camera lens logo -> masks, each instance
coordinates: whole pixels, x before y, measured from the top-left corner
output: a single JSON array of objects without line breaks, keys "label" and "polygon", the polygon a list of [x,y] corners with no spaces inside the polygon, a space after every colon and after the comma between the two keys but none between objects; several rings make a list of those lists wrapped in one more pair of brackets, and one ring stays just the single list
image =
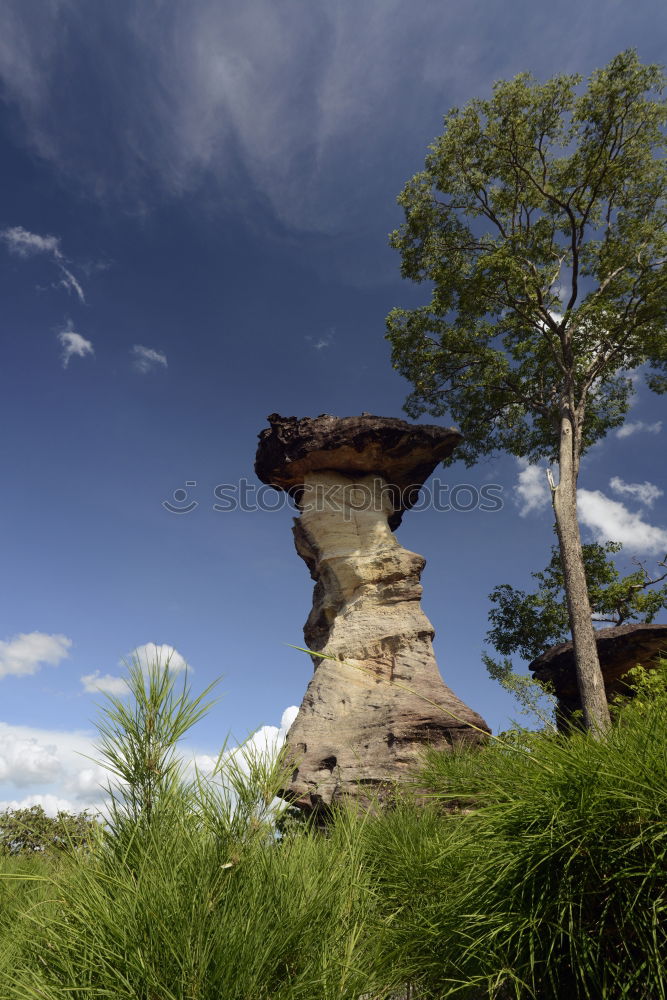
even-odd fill
[{"label": "camera lens logo", "polygon": [[[179,514],[191,512],[199,506],[198,502],[194,500],[188,502],[188,493],[186,489],[178,488],[173,492],[172,497],[173,502],[169,501],[162,501],[162,506],[171,513]],[[185,481],[185,487],[197,487],[197,481]]]}]

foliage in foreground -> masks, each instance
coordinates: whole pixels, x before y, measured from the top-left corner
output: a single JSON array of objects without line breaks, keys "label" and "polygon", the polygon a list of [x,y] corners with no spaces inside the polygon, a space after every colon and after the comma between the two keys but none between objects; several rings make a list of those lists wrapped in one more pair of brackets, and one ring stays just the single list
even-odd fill
[{"label": "foliage in foreground", "polygon": [[[636,674],[637,698],[617,708],[614,726],[603,742],[579,731],[569,735],[516,731],[477,750],[451,754],[429,753],[415,792],[408,791],[391,811],[374,815],[341,810],[325,834],[300,823],[283,823],[283,836],[276,834],[270,795],[281,779],[280,764],[221,754],[217,782],[175,780],[173,767],[164,785],[152,784],[150,820],[130,815],[98,837],[88,852],[4,860],[0,885],[0,995],[10,1000],[91,1000],[275,1000],[387,1000],[409,981],[420,1000],[449,997],[490,998],[665,1000],[667,974],[667,666],[658,672]],[[127,808],[134,810],[138,799],[128,793]],[[119,792],[117,821],[124,801]]]}]

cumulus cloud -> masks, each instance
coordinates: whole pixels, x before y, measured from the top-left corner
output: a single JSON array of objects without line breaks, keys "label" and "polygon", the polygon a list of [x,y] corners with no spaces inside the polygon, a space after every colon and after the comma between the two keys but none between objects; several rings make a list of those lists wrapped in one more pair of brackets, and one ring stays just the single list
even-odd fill
[{"label": "cumulus cloud", "polygon": [[[640,513],[633,513],[621,502],[612,499],[598,490],[593,491],[580,488],[577,494],[577,504],[580,523],[591,531],[596,541],[603,543],[610,540],[620,542],[632,552],[654,554],[667,552],[667,531],[660,527],[649,524]],[[520,507],[520,516],[545,509],[550,504],[550,492],[544,469],[540,466],[528,464],[525,460],[519,460],[521,470],[514,491]],[[647,506],[651,506],[656,499],[663,495],[663,491],[650,482],[640,483],[626,483],[619,477],[613,477],[610,482],[611,489],[620,494],[632,497]]]},{"label": "cumulus cloud", "polygon": [[76,814],[84,810],[81,804],[69,799],[60,797],[51,793],[43,794],[30,794],[20,799],[0,800],[0,812],[27,809],[37,806],[41,806],[48,817],[56,817],[59,812],[66,812]]},{"label": "cumulus cloud", "polygon": [[[138,663],[146,673],[150,666],[157,663],[163,666],[168,663],[170,673],[177,674],[186,670],[193,671],[181,654],[172,646],[168,644],[157,644],[151,642],[138,646],[119,663],[124,667],[129,663]],[[117,696],[122,696],[128,693],[127,681],[124,676],[107,673],[102,675],[99,670],[80,677],[85,693],[106,693]]]},{"label": "cumulus cloud", "polygon": [[285,741],[288,732],[298,713],[298,706],[290,706],[282,713],[280,726],[264,725],[259,728],[245,741],[237,746],[226,748],[223,753],[221,759],[205,754],[194,755],[189,765],[192,770],[196,769],[204,777],[211,776],[219,762],[224,779],[224,763],[232,758],[237,768],[246,773],[255,763],[269,766],[275,760]]},{"label": "cumulus cloud", "polygon": [[620,542],[631,553],[664,554],[667,550],[667,530],[650,524],[643,519],[642,515],[628,510],[623,503],[611,499],[599,491],[580,489],[578,493],[578,509],[580,522],[591,530],[596,541],[603,543],[609,540]]},{"label": "cumulus cloud", "polygon": [[[53,803],[67,801],[68,806],[59,806],[77,812],[93,806],[104,797],[105,792],[101,786],[109,776],[104,769],[88,759],[95,756],[93,736],[84,732],[51,730],[0,722],[0,784],[6,800],[12,803],[8,808],[17,808],[37,804]],[[26,789],[32,789],[24,795],[11,794],[15,790],[21,792]]]},{"label": "cumulus cloud", "polygon": [[10,781],[17,786],[30,785],[38,782],[51,783],[60,773],[62,766],[53,744],[46,745],[34,737],[26,737],[22,738],[10,733],[4,732],[0,729],[0,782]]},{"label": "cumulus cloud", "polygon": [[546,469],[541,466],[529,464],[526,459],[517,459],[521,470],[514,491],[520,508],[519,513],[523,517],[532,512],[544,509],[551,503],[550,491],[546,476]]},{"label": "cumulus cloud", "polygon": [[651,507],[656,499],[664,495],[664,491],[655,485],[646,480],[644,483],[626,483],[620,477],[616,476],[610,480],[610,487],[613,491],[622,495],[633,497],[645,506]]},{"label": "cumulus cloud", "polygon": [[0,237],[5,243],[9,251],[16,256],[24,258],[40,254],[46,254],[56,265],[60,273],[60,278],[58,285],[75,294],[81,302],[85,303],[85,296],[82,286],[71,270],[66,259],[60,250],[60,238],[50,235],[40,235],[29,231],[20,226],[15,226],[0,231]]},{"label": "cumulus cloud", "polygon": [[68,328],[58,333],[58,338],[62,346],[62,359],[63,367],[67,368],[72,357],[84,357],[89,354],[94,354],[92,343],[81,335],[70,328]]},{"label": "cumulus cloud", "polygon": [[20,633],[5,641],[0,641],[0,677],[8,675],[32,675],[44,665],[56,666],[69,655],[72,640],[61,634],[49,634],[38,632]]},{"label": "cumulus cloud", "polygon": [[99,671],[94,671],[96,672],[80,677],[85,693],[105,693],[117,696],[122,696],[128,693],[128,688],[126,680],[121,677],[109,674],[101,675]]},{"label": "cumulus cloud", "polygon": [[157,367],[167,367],[167,359],[165,354],[142,345],[134,345],[131,350],[134,362],[134,366],[136,370],[142,373],[146,373]]},{"label": "cumulus cloud", "polygon": [[642,421],[626,422],[621,427],[616,430],[616,434],[617,438],[623,439],[639,432],[645,432],[655,434],[660,433],[662,428],[662,421],[657,421],[653,423],[649,424]]},{"label": "cumulus cloud", "polygon": [[158,663],[162,665],[168,664],[170,673],[179,673],[187,669],[193,670],[180,653],[172,646],[168,644],[157,644],[150,642],[135,648],[126,658],[130,661],[138,661],[146,670],[151,664]]},{"label": "cumulus cloud", "polygon": [[243,746],[252,751],[258,752],[269,757],[275,756],[283,744],[287,733],[295,719],[298,712],[298,706],[289,706],[282,714],[280,726],[264,725],[257,730]]},{"label": "cumulus cloud", "polygon": [[[85,809],[104,812],[108,795],[108,784],[117,780],[98,761],[94,733],[59,731],[0,723],[0,787],[3,798],[0,802],[0,809],[28,808],[33,805],[41,805],[49,815],[55,815],[59,809],[77,813]],[[259,757],[270,763],[283,745],[286,734],[298,711],[295,705],[284,710],[279,726],[266,725],[257,730],[245,744],[225,750],[223,757],[234,755],[237,765],[243,770]],[[192,747],[182,746],[179,751],[184,764],[185,776],[192,778],[196,770],[202,778],[210,777],[219,761],[215,751],[196,750]]]}]

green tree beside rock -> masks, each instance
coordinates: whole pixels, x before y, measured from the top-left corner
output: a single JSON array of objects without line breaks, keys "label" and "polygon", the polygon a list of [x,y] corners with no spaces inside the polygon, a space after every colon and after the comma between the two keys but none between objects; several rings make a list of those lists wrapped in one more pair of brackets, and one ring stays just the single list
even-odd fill
[{"label": "green tree beside rock", "polygon": [[577,513],[577,485],[582,454],[624,420],[632,391],[631,372],[645,368],[651,390],[667,389],[667,229],[664,76],[659,66],[641,64],[630,49],[593,74],[583,92],[579,76],[558,76],[540,85],[528,73],[495,85],[491,100],[476,99],[446,114],[443,134],[431,145],[424,169],[408,182],[399,198],[406,220],[390,239],[401,255],[403,276],[432,287],[430,302],[413,310],[394,309],[387,319],[394,366],[415,387],[405,406],[410,414],[450,415],[459,425],[466,439],[458,453],[468,464],[499,449],[532,462],[557,463],[560,478],[551,487],[570,628],[575,648],[578,681],[587,727],[599,731],[608,728],[610,720],[596,648]]}]

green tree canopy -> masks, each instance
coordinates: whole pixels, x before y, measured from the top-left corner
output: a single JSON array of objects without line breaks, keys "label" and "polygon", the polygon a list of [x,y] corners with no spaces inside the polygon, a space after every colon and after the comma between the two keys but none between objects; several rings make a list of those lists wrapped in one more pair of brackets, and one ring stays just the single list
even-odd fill
[{"label": "green tree canopy", "polygon": [[532,460],[558,460],[562,406],[570,408],[580,454],[623,421],[632,387],[627,372],[648,364],[650,388],[664,391],[667,382],[666,163],[662,157],[667,109],[660,99],[665,80],[658,66],[642,66],[629,50],[592,75],[587,91],[577,94],[580,76],[560,76],[540,85],[527,73],[496,85],[491,100],[476,99],[447,113],[443,135],[432,144],[425,170],[412,177],[398,199],[405,212],[405,224],[391,235],[391,244],[401,252],[403,276],[432,285],[431,303],[413,310],[394,309],[387,318],[394,365],[415,386],[406,406],[409,413],[451,414],[466,438],[456,454],[470,463],[498,448]]}]

